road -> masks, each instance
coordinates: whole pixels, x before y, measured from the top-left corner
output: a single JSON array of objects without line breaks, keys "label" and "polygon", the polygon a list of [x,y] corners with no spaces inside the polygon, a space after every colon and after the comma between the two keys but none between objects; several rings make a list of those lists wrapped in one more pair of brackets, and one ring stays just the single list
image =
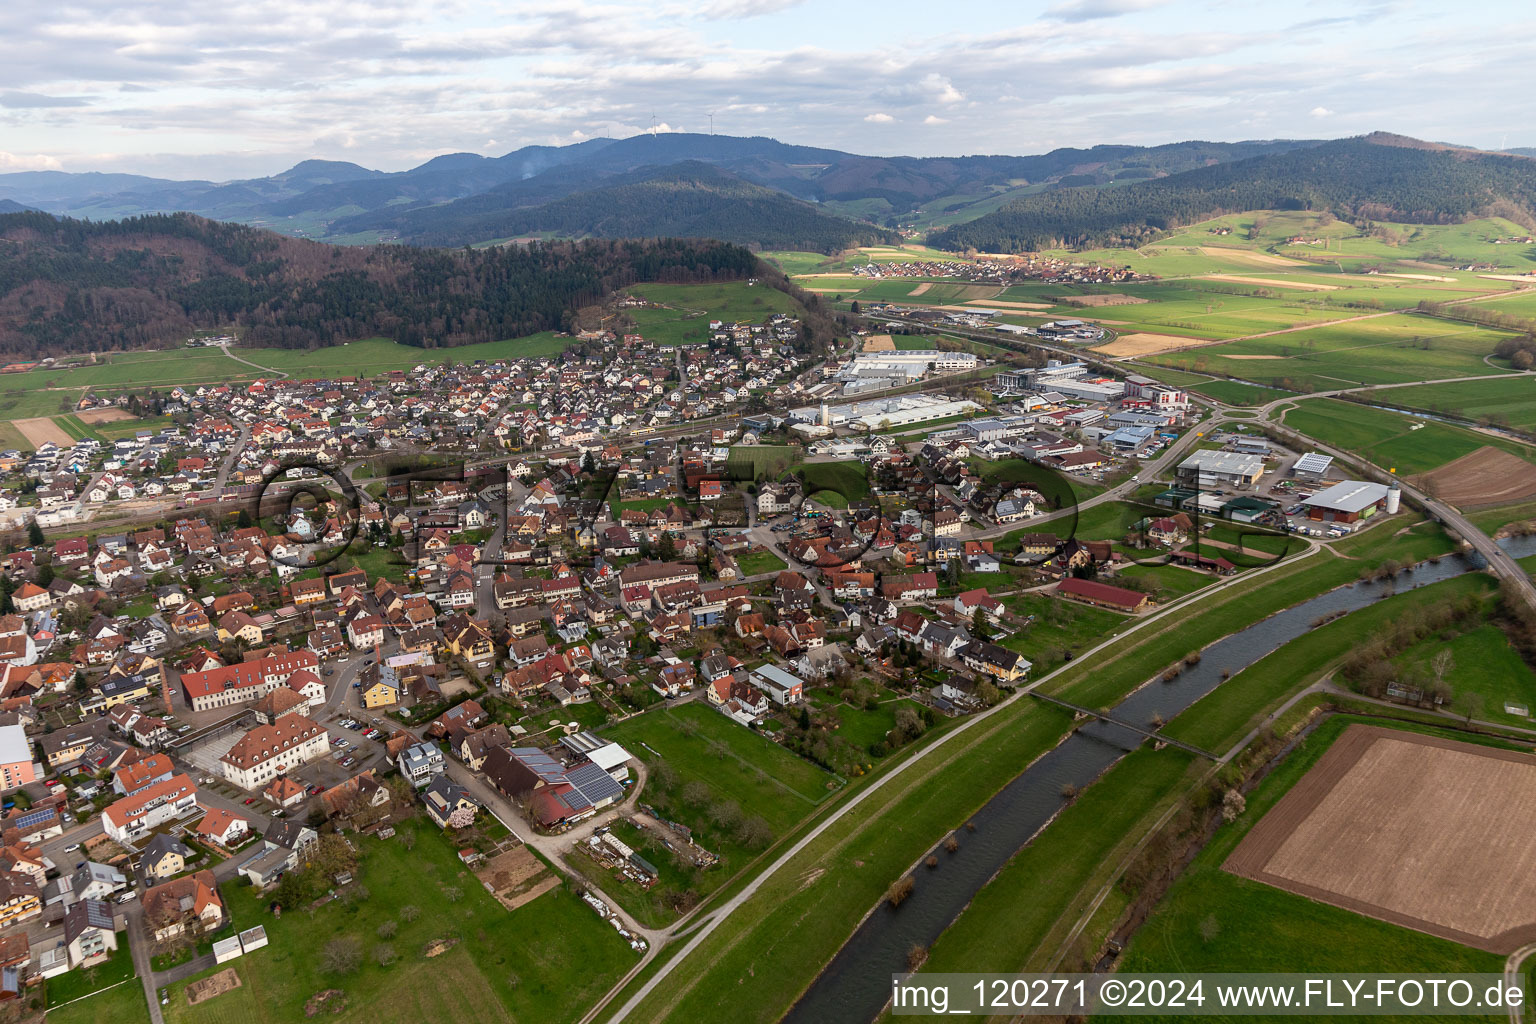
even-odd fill
[{"label": "road", "polygon": [[[686,962],[726,919],[759,891],[764,883],[777,872],[799,862],[801,852],[840,820],[889,783],[992,716],[1000,713],[1061,673],[1073,668],[1128,636],[1209,599],[1210,595],[1292,563],[1293,558],[1234,576],[1173,602],[1135,622],[1128,628],[1107,638],[1067,663],[1020,688],[1012,695],[992,708],[971,716],[954,728],[878,777],[847,802],[842,804],[780,855],[731,899],[708,910],[705,922],[693,932],[681,951],[673,956],[647,980],[645,984],[610,1017],[610,1024],[625,1020],[680,963]],[[1314,543],[1309,543],[1307,550],[1296,557],[1312,557],[1322,549]]]}]

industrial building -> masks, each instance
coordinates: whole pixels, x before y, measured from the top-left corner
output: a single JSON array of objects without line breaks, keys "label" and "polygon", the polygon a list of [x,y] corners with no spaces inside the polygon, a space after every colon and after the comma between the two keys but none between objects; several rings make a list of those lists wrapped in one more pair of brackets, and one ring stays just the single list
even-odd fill
[{"label": "industrial building", "polygon": [[842,426],[858,430],[879,430],[901,427],[964,414],[980,409],[976,403],[964,400],[956,402],[940,396],[919,393],[830,406],[808,407],[791,410],[790,419],[817,428]]},{"label": "industrial building", "polygon": [[1227,486],[1237,488],[1251,487],[1260,479],[1264,470],[1264,460],[1260,455],[1214,450],[1202,450],[1192,454],[1177,466],[1176,477],[1181,483],[1202,488]]},{"label": "industrial building", "polygon": [[1307,481],[1315,482],[1323,480],[1333,463],[1333,456],[1315,452],[1308,452],[1300,457],[1292,467],[1292,473],[1296,478]]},{"label": "industrial building", "polygon": [[1334,485],[1301,501],[1310,519],[1328,522],[1352,523],[1370,517],[1383,510],[1389,514],[1397,512],[1400,506],[1401,490],[1395,483],[1391,485],[1365,481],[1347,480]]}]

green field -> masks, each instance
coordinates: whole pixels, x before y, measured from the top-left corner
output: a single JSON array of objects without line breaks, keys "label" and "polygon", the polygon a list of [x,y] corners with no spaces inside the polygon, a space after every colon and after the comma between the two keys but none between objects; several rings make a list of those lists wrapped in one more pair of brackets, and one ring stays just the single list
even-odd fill
[{"label": "green field", "polygon": [[798,304],[788,294],[762,284],[750,285],[744,282],[697,285],[645,284],[629,287],[626,291],[667,307],[628,310],[640,334],[648,340],[664,345],[708,342],[708,322],[712,319],[758,322],[775,312],[799,313]]},{"label": "green field", "polygon": [[[232,963],[243,987],[194,1006],[186,1004],[186,981],[170,986],[164,1013],[167,1024],[283,1024],[304,1019],[304,1001],[326,988],[340,988],[347,994],[346,1019],[389,1024],[448,1019],[489,1024],[514,1019],[573,1021],[637,961],[637,954],[573,894],[562,887],[508,913],[457,860],[452,844],[435,829],[418,821],[404,825],[418,835],[414,850],[408,852],[400,841],[355,837],[363,855],[356,875],[368,898],[334,902],[314,911],[292,910],[278,919],[267,912],[265,903],[250,887],[227,883],[221,891],[237,927],[264,924],[271,944]],[[354,938],[365,952],[357,972],[339,976],[324,972],[320,952],[332,939]],[[459,940],[448,952],[430,959],[423,954],[426,944],[440,938]],[[377,953],[387,944],[399,958],[391,967],[378,966]],[[423,911],[415,921],[405,921],[399,911],[408,903]],[[392,920],[399,932],[391,939],[380,938],[377,928]]]},{"label": "green field", "polygon": [[[1288,390],[1313,391],[1495,373],[1500,369],[1483,361],[1507,332],[1413,314],[1391,314],[1149,357],[1149,361],[1183,370],[1218,373]],[[1353,315],[1348,311],[1340,311],[1338,318]]]},{"label": "green field", "polygon": [[732,480],[747,482],[758,480],[776,480],[804,459],[804,450],[797,446],[779,445],[732,446],[727,462],[727,477]]},{"label": "green field", "polygon": [[1343,910],[1224,872],[1220,866],[1244,835],[1316,761],[1352,720],[1338,715],[1317,728],[1263,783],[1247,795],[1246,809],[1233,824],[1223,826],[1189,866],[1133,938],[1118,966],[1122,972],[1192,971],[1268,972],[1273,971],[1501,971],[1504,958]]},{"label": "green field", "polygon": [[149,1024],[150,1018],[143,987],[137,978],[133,978],[123,984],[62,1007],[50,1008],[47,1012],[47,1020],[52,1024]]},{"label": "green field", "polygon": [[1036,705],[1015,704],[984,720],[878,790],[802,849],[792,864],[769,877],[708,939],[707,954],[680,961],[630,1020],[641,1022],[684,1021],[727,1018],[738,1024],[768,1024],[781,1018],[801,988],[832,956],[886,889],[948,831],[957,828],[1028,762],[1054,745],[1069,725],[1068,714]]},{"label": "green field", "polygon": [[752,576],[784,570],[787,566],[783,559],[770,551],[754,551],[738,556],[736,560],[740,572],[745,576]]},{"label": "green field", "polygon": [[[87,388],[100,394],[167,389],[179,385],[240,382],[284,372],[300,378],[376,374],[395,369],[409,369],[417,365],[527,357],[559,354],[572,341],[547,332],[525,338],[434,350],[405,346],[383,338],[365,339],[311,351],[294,349],[232,348],[230,353],[257,366],[238,362],[216,348],[183,348],[104,355],[97,362],[34,370],[0,376],[0,416],[10,419],[69,413]],[[123,436],[117,430],[131,427],[126,423],[104,425],[100,432],[104,437]]]},{"label": "green field", "polygon": [[[680,792],[692,780],[706,782],[713,801],[735,801],[748,813],[761,815],[778,835],[790,829],[839,787],[840,780],[747,728],[741,726],[699,701],[637,715],[604,731],[606,737],[620,743],[653,768],[664,762],[676,774],[675,787]],[[670,786],[653,770],[652,786],[647,787],[647,799],[664,800]]]},{"label": "green field", "polygon": [[1290,694],[1321,678],[1367,636],[1386,627],[1410,611],[1469,595],[1488,595],[1493,585],[1487,576],[1470,574],[1387,598],[1309,631],[1242,670],[1173,719],[1165,729],[1166,735],[1221,754],[1261,721],[1264,714]]},{"label": "green field", "polygon": [[870,495],[866,467],[856,462],[819,462],[802,465],[804,493],[807,499],[835,507],[844,507],[850,502],[865,499]]},{"label": "green field", "polygon": [[1025,627],[1000,641],[1002,646],[1023,654],[1033,662],[1032,675],[1036,677],[1046,674],[1064,662],[1068,653],[1076,654],[1110,636],[1128,620],[1126,616],[1108,610],[1070,602],[1046,595],[1032,592],[1008,595],[1000,599],[1009,610],[1031,620]]},{"label": "green field", "polygon": [[1536,375],[1522,375],[1505,378],[1413,386],[1376,392],[1374,399],[1389,404],[1459,417],[1479,422],[1536,432]]},{"label": "green field", "polygon": [[1091,877],[1105,868],[1104,860],[1123,843],[1147,812],[1182,786],[1188,778],[1192,757],[1174,749],[1155,751],[1143,748],[1132,753],[1090,786],[996,875],[933,946],[923,972],[1008,972],[1047,968],[1059,942],[1042,946],[1045,939],[1063,926],[1060,917]]},{"label": "green field", "polygon": [[1531,462],[1536,452],[1525,446],[1451,425],[1336,399],[1307,399],[1283,414],[1282,421],[1286,426],[1331,445],[1356,453],[1382,467],[1406,475],[1427,472],[1485,446],[1499,447]]},{"label": "green field", "polygon": [[1216,576],[1175,565],[1133,565],[1119,571],[1120,578],[1148,580],[1155,586],[1154,599],[1160,603],[1174,600],[1216,582]]},{"label": "green field", "polygon": [[1214,380],[1195,384],[1188,389],[1208,396],[1228,405],[1243,406],[1259,406],[1286,397],[1291,393],[1273,388],[1227,380]]},{"label": "green field", "polygon": [[[1441,650],[1448,650],[1454,660],[1454,667],[1448,676],[1456,695],[1475,693],[1482,697],[1482,706],[1476,717],[1487,721],[1529,728],[1533,725],[1530,717],[1509,714],[1504,711],[1505,701],[1523,705],[1536,713],[1536,674],[1511,646],[1502,630],[1494,624],[1485,624],[1445,642],[1436,638],[1415,645],[1395,658],[1393,662],[1405,669],[1415,665],[1428,670],[1432,660]],[[1522,562],[1530,570],[1528,559]]]}]

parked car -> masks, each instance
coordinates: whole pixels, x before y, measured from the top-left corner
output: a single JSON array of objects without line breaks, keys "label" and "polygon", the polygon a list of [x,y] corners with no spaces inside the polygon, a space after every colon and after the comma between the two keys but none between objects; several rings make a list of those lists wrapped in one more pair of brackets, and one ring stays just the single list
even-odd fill
[{"label": "parked car", "polygon": [[138,893],[134,890],[130,890],[125,892],[118,897],[116,902],[120,904],[126,903],[137,899]]},{"label": "parked car", "polygon": [[256,799],[253,797],[247,797],[243,802],[244,805],[250,805],[254,803]]},{"label": "parked car", "polygon": [[70,853],[78,851],[82,847],[77,842],[66,846],[64,849],[64,853]]}]

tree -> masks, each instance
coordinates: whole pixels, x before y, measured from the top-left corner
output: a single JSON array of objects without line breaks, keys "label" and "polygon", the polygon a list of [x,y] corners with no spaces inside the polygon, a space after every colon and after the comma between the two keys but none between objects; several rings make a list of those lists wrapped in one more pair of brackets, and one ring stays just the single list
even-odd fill
[{"label": "tree", "polygon": [[45,589],[54,581],[55,575],[55,571],[51,563],[44,563],[37,569],[36,576],[36,585]]},{"label": "tree", "polygon": [[46,538],[40,525],[35,520],[29,523],[27,534],[29,544],[34,547],[40,547],[46,545]]},{"label": "tree", "polygon": [[419,917],[421,912],[419,907],[413,904],[406,904],[400,908],[399,913],[400,918],[407,923],[413,922]]},{"label": "tree", "polygon": [[252,526],[252,519],[248,509],[242,508],[237,515],[236,526],[239,529],[246,529]]},{"label": "tree", "polygon": [[393,946],[388,944],[380,944],[375,951],[375,958],[380,967],[387,967],[393,964],[398,958],[395,950]]},{"label": "tree", "polygon": [[973,614],[973,618],[971,626],[971,632],[976,636],[982,639],[987,639],[989,636],[989,624],[983,608],[977,607]]},{"label": "tree", "polygon": [[362,961],[362,947],[356,938],[351,936],[339,936],[326,943],[322,950],[321,965],[323,972],[334,974],[348,974],[357,970]]}]

